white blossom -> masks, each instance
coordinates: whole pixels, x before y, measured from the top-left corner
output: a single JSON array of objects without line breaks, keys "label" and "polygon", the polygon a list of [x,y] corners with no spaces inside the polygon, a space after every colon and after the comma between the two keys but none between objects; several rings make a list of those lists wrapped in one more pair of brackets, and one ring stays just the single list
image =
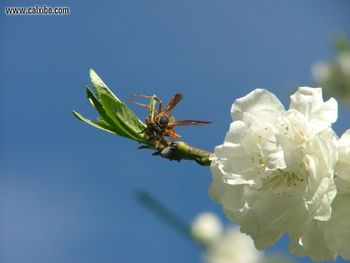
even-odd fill
[{"label": "white blossom", "polygon": [[337,175],[337,177],[336,181],[338,190],[340,194],[350,194],[350,130],[347,130],[341,137],[338,142],[338,161],[336,165],[335,171]]},{"label": "white blossom", "polygon": [[270,254],[266,255],[255,248],[253,241],[249,236],[240,232],[238,227],[232,225],[228,227],[224,228],[222,223],[218,216],[211,212],[203,212],[196,216],[191,225],[191,234],[195,241],[199,242],[199,244],[203,245],[204,251],[204,261],[208,263],[292,263],[292,261],[285,256],[278,254]]},{"label": "white blossom", "polygon": [[210,212],[204,212],[200,214],[193,220],[191,227],[191,234],[194,239],[200,243],[204,245],[207,245],[215,241],[223,232],[223,227],[221,222],[219,218],[214,214]]},{"label": "white blossom", "polygon": [[347,130],[341,137],[338,142],[338,149],[339,159],[336,166],[336,183],[338,190],[337,195],[332,205],[333,210],[331,219],[326,223],[325,230],[325,235],[328,245],[332,250],[337,252],[344,258],[348,260],[350,259],[350,188],[350,130]]},{"label": "white blossom", "polygon": [[330,79],[332,75],[332,70],[330,65],[325,62],[316,62],[312,67],[312,73],[313,77],[317,83],[324,83],[330,80]]},{"label": "white blossom", "polygon": [[313,252],[317,248],[326,250],[322,258],[333,259],[336,254],[328,249],[323,234],[323,228],[318,227],[331,218],[332,210],[331,205],[336,193],[334,178],[334,169],[337,159],[336,136],[330,126],[337,120],[337,103],[333,98],[325,102],[322,98],[322,90],[318,88],[300,87],[296,93],[292,95],[289,110],[285,110],[280,101],[271,93],[262,89],[257,89],[242,98],[236,100],[231,109],[233,121],[222,145],[217,146],[212,159],[211,168],[213,180],[209,192],[212,198],[222,205],[226,214],[241,225],[241,231],[250,235],[254,240],[257,249],[263,249],[275,243],[284,233],[288,232],[291,240],[290,250],[297,255],[307,255],[319,261],[318,255]]},{"label": "white blossom", "polygon": [[210,244],[207,248],[205,252],[204,258],[207,263],[259,263],[262,258],[263,258],[263,254],[256,249],[253,242],[251,238],[245,234],[240,233],[238,227],[230,227],[214,242]]},{"label": "white blossom", "polygon": [[350,51],[340,51],[337,56],[333,61],[325,62],[319,62],[315,63],[312,67],[312,74],[315,81],[318,85],[322,86],[324,91],[327,96],[335,96],[343,102],[348,105],[350,104]]}]

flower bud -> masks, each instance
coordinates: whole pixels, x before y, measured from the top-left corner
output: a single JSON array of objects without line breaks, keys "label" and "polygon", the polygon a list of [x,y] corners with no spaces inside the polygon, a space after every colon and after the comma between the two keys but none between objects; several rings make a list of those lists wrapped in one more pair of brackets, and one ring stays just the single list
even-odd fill
[{"label": "flower bud", "polygon": [[200,214],[194,219],[194,220],[191,227],[191,231],[192,237],[200,243],[205,245],[209,245],[211,243],[219,237],[223,231],[223,227],[221,222],[219,218],[214,214],[210,212],[204,212]]}]

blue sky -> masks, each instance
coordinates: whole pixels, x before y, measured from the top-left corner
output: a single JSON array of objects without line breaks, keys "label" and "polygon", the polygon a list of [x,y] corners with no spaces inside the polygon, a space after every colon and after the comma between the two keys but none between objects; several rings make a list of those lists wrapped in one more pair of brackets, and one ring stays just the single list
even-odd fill
[{"label": "blue sky", "polygon": [[[88,70],[92,67],[121,99],[126,101],[132,93],[156,94],[165,100],[178,91],[184,94],[184,99],[174,111],[176,118],[211,120],[214,124],[203,127],[182,127],[177,130],[188,143],[210,150],[222,142],[230,121],[230,108],[233,101],[256,88],[265,88],[273,92],[288,106],[288,95],[297,85],[312,85],[311,65],[321,59],[329,59],[334,55],[329,42],[338,32],[350,35],[350,2],[345,0],[331,1],[253,1],[215,0],[159,1],[40,1],[1,1],[0,30],[0,71],[1,81],[0,112],[2,127],[0,133],[0,262],[170,262],[200,262],[200,249],[161,221],[135,199],[136,190],[143,189],[153,194],[174,212],[188,222],[201,211],[210,210],[223,216],[221,208],[208,197],[207,193],[211,178],[209,169],[190,162],[176,163],[154,157],[147,151],[138,151],[136,143],[99,131],[76,120],[71,113],[73,109],[91,118],[97,116],[86,101],[84,86],[89,83]],[[52,6],[70,6],[71,14],[67,16],[4,16],[4,6],[29,6],[41,4]],[[336,131],[340,134],[349,127],[349,110],[341,106]],[[285,239],[271,250],[286,252],[287,240]],[[143,119],[146,115],[145,110],[134,105],[129,106]],[[311,262],[299,258],[297,262]]]}]

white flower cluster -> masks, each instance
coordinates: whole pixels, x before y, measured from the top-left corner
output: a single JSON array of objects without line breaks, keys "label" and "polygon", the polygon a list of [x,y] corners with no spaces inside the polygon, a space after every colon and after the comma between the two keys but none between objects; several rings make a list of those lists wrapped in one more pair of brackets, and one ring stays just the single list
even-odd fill
[{"label": "white flower cluster", "polygon": [[287,233],[290,239],[289,250],[294,254],[300,256],[308,256],[314,260],[334,260],[338,254],[346,259],[350,258],[350,130],[339,139],[331,127],[338,115],[337,102],[332,98],[324,103],[321,88],[300,87],[291,97],[290,107],[287,111],[273,93],[258,88],[246,96],[235,101],[231,109],[233,121],[222,145],[216,147],[212,159],[211,168],[213,180],[209,192],[211,197],[222,205],[227,216],[241,225],[241,231],[251,236],[257,249],[264,249],[272,245]]},{"label": "white flower cluster", "polygon": [[191,229],[192,237],[199,243],[204,246],[205,250],[204,256],[203,258],[206,263],[292,263],[289,259],[281,255],[272,254],[270,255],[266,255],[256,249],[251,238],[245,234],[241,233],[236,225],[224,228],[219,218],[214,214],[210,212],[203,212],[194,219]]},{"label": "white flower cluster", "polygon": [[349,105],[350,103],[350,50],[339,52],[337,56],[334,61],[328,62],[323,62],[325,61],[315,63],[312,68],[312,74],[315,81],[318,85],[322,86],[326,95],[330,95],[335,96],[341,100],[345,103]]}]

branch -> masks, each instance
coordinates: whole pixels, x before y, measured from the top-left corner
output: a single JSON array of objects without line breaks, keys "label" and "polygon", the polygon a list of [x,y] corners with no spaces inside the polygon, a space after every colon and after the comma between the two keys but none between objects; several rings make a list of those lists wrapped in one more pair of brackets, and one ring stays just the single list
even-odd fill
[{"label": "branch", "polygon": [[94,127],[110,133],[124,137],[138,142],[142,144],[138,149],[144,149],[144,148],[157,150],[154,154],[170,160],[193,160],[202,165],[210,166],[210,157],[211,153],[192,146],[184,142],[170,142],[166,139],[159,136],[149,135],[145,132],[147,126],[113,93],[96,73],[91,68],[90,73],[90,78],[93,86],[93,90],[86,86],[87,97],[91,105],[100,114],[96,121],[89,120],[81,115],[80,113],[73,111],[74,116],[80,120]]},{"label": "branch", "polygon": [[186,143],[182,141],[178,142],[174,142],[170,144],[162,149],[157,151],[156,154],[160,154],[159,155],[170,160],[178,160],[176,161],[185,160],[193,160],[200,164],[200,165],[209,166],[210,164],[210,155],[213,154],[209,152],[189,145]]}]

